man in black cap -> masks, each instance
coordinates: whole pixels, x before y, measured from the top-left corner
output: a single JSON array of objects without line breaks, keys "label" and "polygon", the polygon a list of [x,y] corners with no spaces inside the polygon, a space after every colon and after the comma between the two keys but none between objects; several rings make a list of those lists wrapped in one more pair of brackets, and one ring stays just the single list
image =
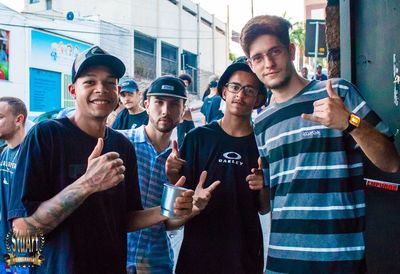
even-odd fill
[{"label": "man in black cap", "polygon": [[142,93],[139,88],[136,82],[132,79],[127,79],[121,82],[120,99],[124,107],[124,109],[118,113],[112,125],[112,129],[121,129],[119,130],[127,129],[136,128],[148,123],[148,115],[144,108],[140,104],[142,97]]},{"label": "man in black cap", "polygon": [[[144,208],[151,208],[160,204],[163,191],[163,185],[168,183],[168,179],[165,173],[165,163],[167,158],[171,152],[171,142],[170,138],[173,130],[179,122],[182,117],[184,109],[184,105],[187,98],[184,84],[180,79],[172,76],[163,76],[152,82],[145,95],[144,105],[149,115],[149,123],[138,128],[124,131],[120,131],[132,142],[137,153],[139,185],[140,184],[142,204]],[[167,223],[160,222],[148,228],[128,234],[128,254],[127,267],[128,273],[173,273],[173,254],[166,230]]]},{"label": "man in black cap", "polygon": [[[195,215],[197,211],[194,207],[192,215],[180,221],[176,221],[176,226],[186,221],[183,241],[177,262],[176,273],[263,273],[263,247],[262,234],[258,212],[268,211],[267,193],[263,187],[263,180],[257,148],[250,119],[253,110],[265,102],[266,91],[264,86],[258,79],[246,63],[239,62],[229,66],[221,77],[218,86],[218,94],[227,102],[224,117],[220,120],[195,129],[188,133],[180,150],[174,149],[166,163],[166,172],[171,182],[176,182],[180,175],[186,176],[187,186],[193,189],[197,187],[192,183],[198,181],[203,170],[208,171],[208,176],[203,187],[208,187],[214,180],[221,180],[220,185],[215,189],[207,207],[199,214]],[[195,194],[193,201],[197,202]],[[201,204],[197,207],[202,208]]]},{"label": "man in black cap", "polygon": [[[69,118],[45,121],[32,129],[21,146],[20,154],[25,156],[19,158],[14,180],[15,186],[11,194],[9,218],[13,220],[13,228],[19,235],[40,230],[45,234],[44,259],[43,265],[34,270],[39,273],[124,273],[126,260],[126,232],[143,228],[167,219],[160,214],[160,207],[142,210],[138,183],[135,152],[131,144],[120,133],[106,127],[106,119],[117,103],[118,93],[118,79],[125,74],[125,67],[120,59],[95,46],[77,55],[72,70],[72,84],[68,87],[71,95],[76,101],[76,112]],[[193,192],[185,192],[175,203],[175,209],[179,216],[191,213]]]}]

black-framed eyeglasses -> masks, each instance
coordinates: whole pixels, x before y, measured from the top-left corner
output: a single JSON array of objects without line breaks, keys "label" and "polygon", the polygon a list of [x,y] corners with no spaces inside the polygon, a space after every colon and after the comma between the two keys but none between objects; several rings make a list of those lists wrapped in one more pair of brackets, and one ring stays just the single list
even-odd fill
[{"label": "black-framed eyeglasses", "polygon": [[265,53],[259,53],[252,56],[247,59],[254,65],[261,64],[264,60],[266,55],[269,59],[274,59],[281,55],[285,49],[285,47],[281,46],[277,46],[273,48],[272,48]]},{"label": "black-framed eyeglasses", "polygon": [[241,86],[240,84],[236,83],[226,83],[225,86],[229,92],[233,93],[234,94],[238,94],[242,89],[243,91],[243,93],[247,96],[253,96],[253,97],[257,96],[259,92],[258,89],[255,88],[251,86]]}]

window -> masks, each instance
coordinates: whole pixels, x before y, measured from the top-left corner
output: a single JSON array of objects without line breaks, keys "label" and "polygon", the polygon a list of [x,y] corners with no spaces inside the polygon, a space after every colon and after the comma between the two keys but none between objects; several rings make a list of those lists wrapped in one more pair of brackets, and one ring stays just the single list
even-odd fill
[{"label": "window", "polygon": [[192,83],[189,87],[188,91],[191,93],[196,94],[197,92],[198,75],[197,60],[197,55],[187,51],[183,50],[183,52],[181,55],[181,62],[182,70],[186,73],[192,76]]},{"label": "window", "polygon": [[33,4],[38,3],[41,1],[39,0],[29,0],[29,4]]},{"label": "window", "polygon": [[161,71],[162,75],[168,75],[166,74],[177,76],[178,72],[178,49],[175,47],[166,43],[162,42],[161,47]]},{"label": "window", "polygon": [[145,35],[139,32],[135,31],[134,34],[134,64],[135,78],[137,77],[138,79],[142,78],[152,80],[154,80],[156,76],[156,39]]},{"label": "window", "polygon": [[52,8],[52,0],[46,0],[46,10],[51,10]]}]

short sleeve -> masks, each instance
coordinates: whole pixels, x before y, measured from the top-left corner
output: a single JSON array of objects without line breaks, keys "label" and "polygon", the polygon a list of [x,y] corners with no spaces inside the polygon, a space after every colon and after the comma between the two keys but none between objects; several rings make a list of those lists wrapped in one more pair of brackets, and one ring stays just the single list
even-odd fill
[{"label": "short sleeve", "polygon": [[133,145],[129,142],[126,154],[127,152],[127,159],[125,163],[126,169],[125,173],[125,177],[127,204],[127,211],[134,211],[143,209],[141,202],[141,196],[140,192],[138,175],[137,166],[137,160],[135,150]]},{"label": "short sleeve", "polygon": [[345,80],[342,79],[337,83],[340,96],[344,99],[344,103],[349,110],[373,126],[379,131],[383,134],[389,137],[393,137],[393,133],[390,129],[373,110],[369,107],[364,99],[361,95],[357,87]]},{"label": "short sleeve", "polygon": [[14,176],[13,186],[11,193],[9,206],[8,217],[10,220],[18,217],[26,217],[31,215],[43,201],[50,199],[52,197],[52,188],[50,184],[50,179],[49,170],[51,170],[51,163],[50,159],[52,153],[49,149],[52,141],[51,138],[45,138],[44,134],[41,132],[40,127],[36,126],[31,129],[21,145],[20,155]]}]

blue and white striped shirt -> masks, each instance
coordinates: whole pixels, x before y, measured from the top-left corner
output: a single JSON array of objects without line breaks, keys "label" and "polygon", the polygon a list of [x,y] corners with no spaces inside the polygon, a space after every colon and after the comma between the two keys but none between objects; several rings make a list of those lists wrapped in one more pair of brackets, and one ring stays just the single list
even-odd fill
[{"label": "blue and white striped shirt", "polygon": [[[345,135],[340,131],[301,118],[301,113],[313,113],[313,102],[327,97],[326,82],[312,81],[298,94],[287,102],[271,105],[255,119],[255,132],[258,149],[262,159],[265,182],[271,191],[271,209],[272,215],[270,240],[267,263],[267,273],[357,273],[365,271],[365,249],[364,240],[365,218],[365,199],[361,150],[350,135]],[[342,99],[347,108],[388,136],[389,130],[368,106],[355,87],[345,80],[335,79],[331,81],[334,89]]]},{"label": "blue and white striped shirt", "polygon": [[[145,125],[135,129],[118,131],[127,137],[134,146],[136,152],[139,182],[143,208],[150,208],[160,205],[163,189],[163,184],[169,182],[165,173],[165,162],[171,152],[171,146],[160,153],[157,153],[147,136],[144,129]],[[132,269],[136,268],[138,273],[163,273],[172,273],[173,265],[173,252],[166,232],[166,228],[163,222],[136,232],[128,233],[128,245],[127,268]]]}]

